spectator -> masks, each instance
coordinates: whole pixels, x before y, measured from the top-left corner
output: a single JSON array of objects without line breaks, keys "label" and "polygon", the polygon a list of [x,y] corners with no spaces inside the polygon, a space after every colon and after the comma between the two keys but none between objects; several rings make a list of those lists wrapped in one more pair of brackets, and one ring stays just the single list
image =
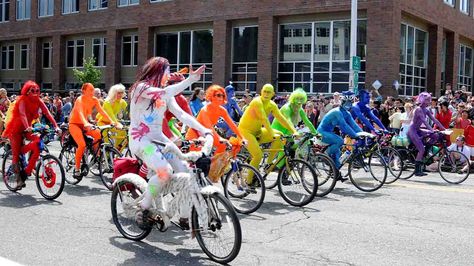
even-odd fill
[{"label": "spectator", "polygon": [[306,104],[305,109],[304,109],[306,114],[308,118],[316,129],[317,126],[318,124],[318,118],[319,114],[315,108],[314,103],[309,101]]},{"label": "spectator", "polygon": [[[433,117],[437,118],[436,117],[438,113],[438,101],[434,96],[431,101],[431,107],[430,105],[429,110],[433,116]],[[432,121],[428,118],[430,124],[433,128],[434,124],[433,121]]]},{"label": "spectator", "polygon": [[204,105],[203,103],[205,98],[205,91],[200,87],[196,87],[194,90],[194,91],[190,100],[190,107],[192,112],[194,116],[196,116]]},{"label": "spectator", "polygon": [[465,139],[464,135],[461,135],[456,138],[456,142],[452,144],[448,147],[448,151],[457,151],[465,155],[466,155],[468,161],[463,157],[459,156],[457,159],[456,157],[453,159],[458,160],[462,163],[470,163],[470,157],[471,153],[470,148],[466,145],[465,144]]},{"label": "spectator", "polygon": [[466,144],[470,149],[470,159],[473,160],[474,160],[474,120],[471,120],[471,124],[467,126],[464,130],[464,134],[466,142]]},{"label": "spectator", "polygon": [[7,94],[7,90],[3,88],[1,88],[0,91],[0,133],[3,132],[5,119],[7,111],[10,105],[10,101],[8,98]]},{"label": "spectator", "polygon": [[55,93],[53,101],[54,108],[55,106],[56,113],[54,117],[57,123],[62,122],[63,118],[62,117],[62,110],[63,104],[61,99],[58,93]]},{"label": "spectator", "polygon": [[[451,122],[452,114],[451,110],[448,109],[449,105],[447,101],[444,101],[440,103],[440,109],[435,118],[446,128],[449,128],[450,122]],[[437,129],[437,127],[435,124],[435,129]]]},{"label": "spectator", "polygon": [[457,118],[455,122],[455,128],[464,129],[468,126],[471,125],[471,122],[468,117],[468,111],[464,109],[461,112],[461,117]]},{"label": "spectator", "polygon": [[395,109],[395,113],[393,114],[389,117],[390,123],[390,130],[395,133],[398,134],[399,134],[401,126],[401,120],[403,111],[404,113],[404,108],[402,107],[396,107]]},{"label": "spectator", "polygon": [[331,109],[335,107],[337,107],[341,105],[340,94],[339,92],[335,92],[333,96],[333,99],[331,101],[332,107]]},{"label": "spectator", "polygon": [[63,121],[66,123],[68,123],[69,116],[72,109],[71,97],[66,97],[64,101],[64,104],[62,108]]},{"label": "spectator", "polygon": [[413,104],[409,103],[405,103],[404,110],[405,108],[405,112],[403,114],[402,112],[401,121],[400,136],[405,137],[407,137],[407,133],[410,125],[413,118]]}]

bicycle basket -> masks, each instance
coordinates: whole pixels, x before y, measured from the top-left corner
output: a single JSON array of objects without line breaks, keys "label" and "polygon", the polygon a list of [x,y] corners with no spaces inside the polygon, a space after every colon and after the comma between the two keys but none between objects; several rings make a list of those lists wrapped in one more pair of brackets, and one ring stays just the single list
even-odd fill
[{"label": "bicycle basket", "polygon": [[232,151],[226,151],[221,153],[217,154],[212,157],[208,176],[213,183],[217,183],[219,180],[225,173],[228,168],[227,166],[228,166],[232,157]]}]

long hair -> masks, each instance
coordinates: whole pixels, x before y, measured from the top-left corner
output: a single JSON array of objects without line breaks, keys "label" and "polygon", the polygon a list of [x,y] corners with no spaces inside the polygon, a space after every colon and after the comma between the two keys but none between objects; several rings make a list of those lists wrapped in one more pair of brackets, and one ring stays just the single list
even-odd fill
[{"label": "long hair", "polygon": [[111,87],[109,90],[108,94],[105,100],[111,102],[115,102],[117,93],[121,92],[125,92],[125,87],[123,84],[119,83],[112,86]]},{"label": "long hair", "polygon": [[145,83],[145,86],[140,89],[139,96],[146,89],[151,86],[156,87],[161,87],[161,81],[164,76],[169,68],[169,62],[166,58],[162,57],[152,57],[144,64],[137,75],[136,82],[131,86],[130,91],[130,97],[134,92],[134,91],[140,83]]},{"label": "long hair", "polygon": [[192,101],[196,100],[197,97],[201,91],[202,90],[204,90],[200,87],[196,87],[194,90],[192,95],[190,101]]}]

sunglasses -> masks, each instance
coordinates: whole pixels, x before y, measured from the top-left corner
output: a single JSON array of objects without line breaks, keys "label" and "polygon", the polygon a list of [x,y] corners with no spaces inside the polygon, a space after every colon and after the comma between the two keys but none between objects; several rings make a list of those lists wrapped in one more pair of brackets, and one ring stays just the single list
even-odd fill
[{"label": "sunglasses", "polygon": [[29,93],[38,94],[40,91],[40,89],[38,88],[33,88],[29,90]]},{"label": "sunglasses", "polygon": [[225,96],[226,95],[222,94],[218,93],[220,94],[214,94],[214,96],[220,98],[224,98]]}]

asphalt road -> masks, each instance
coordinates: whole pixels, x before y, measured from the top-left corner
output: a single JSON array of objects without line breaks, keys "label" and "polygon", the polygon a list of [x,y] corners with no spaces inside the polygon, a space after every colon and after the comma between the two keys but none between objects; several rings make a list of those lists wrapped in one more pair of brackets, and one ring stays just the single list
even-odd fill
[{"label": "asphalt road", "polygon": [[[240,216],[244,241],[239,255],[231,265],[472,265],[474,261],[474,199],[474,182],[472,178],[460,185],[447,185],[436,173],[426,177],[397,182],[372,193],[363,193],[351,185],[338,183],[335,191],[324,198],[319,198],[304,208],[291,207],[283,201],[276,190],[268,190],[264,205],[255,213],[248,216]],[[90,176],[75,186],[67,185],[62,195],[55,201],[47,201],[39,194],[33,180],[28,180],[26,188],[17,193],[9,192],[4,185],[0,183],[0,256],[21,264],[32,265],[212,265],[190,234],[170,228],[165,234],[154,230],[143,242],[128,241],[122,237],[111,220],[110,201],[111,192],[107,191],[98,178]],[[49,146],[54,154],[58,154],[57,142]]]}]

